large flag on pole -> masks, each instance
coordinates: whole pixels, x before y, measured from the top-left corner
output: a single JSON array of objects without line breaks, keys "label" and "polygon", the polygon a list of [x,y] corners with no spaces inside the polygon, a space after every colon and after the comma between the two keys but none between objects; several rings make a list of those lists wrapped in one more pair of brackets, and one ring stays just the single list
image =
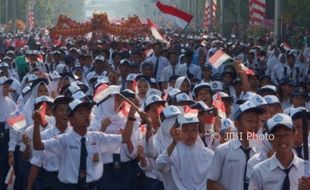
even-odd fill
[{"label": "large flag on pole", "polygon": [[214,26],[216,14],[217,4],[217,0],[206,0],[204,14],[204,28],[206,28],[206,29],[211,27]]},{"label": "large flag on pole", "polygon": [[29,30],[32,30],[30,29],[34,28],[35,24],[35,20],[34,7],[36,2],[34,0],[30,0],[28,3],[27,18]]},{"label": "large flag on pole", "polygon": [[193,17],[194,16],[190,14],[183,11],[172,6],[167,5],[163,4],[159,1],[157,1],[156,4],[157,7],[161,12],[170,17],[174,20],[177,25],[183,29],[189,24]]},{"label": "large flag on pole", "polygon": [[266,9],[266,4],[265,0],[249,0],[249,10],[250,24],[253,25],[262,25],[265,19],[266,15],[265,11]]}]

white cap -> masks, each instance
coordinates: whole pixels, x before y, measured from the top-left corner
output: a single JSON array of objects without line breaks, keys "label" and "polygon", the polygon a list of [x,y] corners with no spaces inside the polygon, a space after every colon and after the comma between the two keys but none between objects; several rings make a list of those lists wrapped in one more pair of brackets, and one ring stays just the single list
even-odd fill
[{"label": "white cap", "polygon": [[86,97],[86,94],[84,93],[80,90],[77,91],[72,94],[73,99],[80,99],[81,100]]},{"label": "white cap", "polygon": [[44,102],[53,103],[54,100],[51,98],[47,96],[39,96],[41,97],[37,97],[35,100],[35,104],[38,104]]},{"label": "white cap", "polygon": [[264,96],[265,101],[266,99],[267,104],[281,104],[277,96],[273,95],[266,95],[268,96]]},{"label": "white cap", "polygon": [[30,92],[31,90],[31,86],[29,84],[25,86],[22,90],[22,94],[24,95]]},{"label": "white cap", "polygon": [[57,71],[53,71],[49,73],[49,76],[52,81],[56,80],[61,78],[61,77]]},{"label": "white cap", "polygon": [[93,101],[98,104],[101,103],[109,97],[113,95],[118,94],[120,92],[121,86],[117,85],[113,85],[101,84],[96,89],[93,97]]},{"label": "white cap", "polygon": [[194,101],[190,99],[190,98],[186,93],[182,92],[176,95],[176,102],[178,103],[185,102],[194,103]]},{"label": "white cap", "polygon": [[264,89],[268,90],[266,89],[271,90],[276,93],[277,89],[277,87],[273,85],[266,85],[262,87],[261,86],[260,90],[266,90]]},{"label": "white cap", "polygon": [[289,128],[289,129],[293,129],[294,127],[293,128],[293,123],[291,117],[286,114],[280,113],[279,113],[275,115],[267,121],[268,131],[271,132],[275,127],[279,125],[283,125]]},{"label": "white cap", "polygon": [[95,85],[95,87],[96,89],[99,85],[104,84],[109,84],[109,80],[108,77],[104,76],[99,76],[97,79],[97,81]]},{"label": "white cap", "polygon": [[4,77],[0,77],[0,85],[4,85],[2,84],[8,83],[10,84],[14,81],[11,79],[6,78],[8,77],[3,76]]},{"label": "white cap", "polygon": [[148,89],[148,90],[146,94],[146,97],[153,95],[156,95],[160,97],[162,96],[162,91],[161,91],[157,89],[152,88]]},{"label": "white cap", "polygon": [[180,114],[177,119],[178,124],[182,126],[181,127],[184,125],[189,124],[199,124],[199,120],[197,114],[189,113],[185,114]]},{"label": "white cap", "polygon": [[210,83],[212,92],[213,91],[223,91],[223,86],[222,82],[218,81],[213,81],[211,82]]},{"label": "white cap", "polygon": [[104,56],[100,55],[99,55],[95,57],[95,61],[99,60],[100,61],[104,62],[105,60]]},{"label": "white cap", "polygon": [[78,91],[82,89],[77,85],[75,84],[71,84],[68,88],[68,89],[71,93],[72,94],[73,94]]},{"label": "white cap", "polygon": [[259,114],[264,112],[264,109],[256,106],[255,104],[250,101],[247,101],[245,102],[238,107],[238,109],[236,109],[233,115],[234,120],[237,120],[242,113],[247,111],[251,111],[259,113]]},{"label": "white cap", "polygon": [[242,104],[244,102],[249,100],[257,94],[254,93],[249,91],[245,93],[246,92],[243,92],[241,93],[239,99],[235,102],[238,104]]},{"label": "white cap", "polygon": [[37,79],[38,79],[37,75],[33,74],[29,74],[27,77],[28,81],[29,82],[33,81]]},{"label": "white cap", "polygon": [[162,111],[162,112],[165,118],[170,118],[178,115],[182,113],[182,111],[177,107],[173,105],[172,105],[165,107]]},{"label": "white cap", "polygon": [[69,103],[70,114],[72,114],[72,112],[73,112],[79,107],[83,105],[88,106],[91,108],[93,104],[91,102],[87,101],[86,102],[79,99],[77,99],[73,100],[73,101]]},{"label": "white cap", "polygon": [[0,65],[1,68],[5,67],[9,67],[8,63],[4,62],[3,61]]},{"label": "white cap", "polygon": [[210,108],[207,104],[206,106],[205,102],[201,101],[197,101],[199,102],[196,102],[192,105],[191,106],[192,109],[196,109],[200,110],[204,112],[206,112],[211,111],[209,110],[213,108]]},{"label": "white cap", "polygon": [[127,76],[126,81],[134,81],[137,75],[137,74],[136,74],[131,73]]},{"label": "white cap", "polygon": [[211,90],[211,88],[210,84],[206,82],[201,82],[203,83],[196,84],[193,89],[193,91],[195,95],[196,97],[198,92],[200,89],[206,89]]},{"label": "white cap", "polygon": [[223,119],[221,119],[221,127],[220,132],[223,133],[227,131],[229,129],[235,129],[235,126],[233,121],[227,118]]},{"label": "white cap", "polygon": [[168,95],[172,98],[174,98],[176,95],[177,94],[181,92],[179,89],[175,88],[171,88],[168,92]]},{"label": "white cap", "polygon": [[267,105],[267,104],[266,100],[261,96],[256,94],[254,95],[252,95],[254,96],[250,98],[249,101],[253,102],[257,107],[259,106],[266,105]]},{"label": "white cap", "polygon": [[145,101],[145,104],[144,109],[147,110],[148,110],[149,106],[155,103],[159,103],[164,104],[165,102],[160,96],[156,95],[150,95],[152,96],[148,96]]},{"label": "white cap", "polygon": [[295,108],[291,108],[289,112],[290,116],[293,120],[303,111],[309,112],[308,111],[308,109],[304,107],[299,107]]}]

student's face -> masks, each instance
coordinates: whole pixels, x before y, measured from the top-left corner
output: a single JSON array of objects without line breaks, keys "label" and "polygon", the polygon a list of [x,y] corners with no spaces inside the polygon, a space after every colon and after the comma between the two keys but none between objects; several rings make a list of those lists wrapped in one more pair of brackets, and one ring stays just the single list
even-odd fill
[{"label": "student's face", "polygon": [[56,123],[60,123],[62,125],[67,125],[68,121],[69,117],[68,119],[69,113],[69,109],[67,104],[61,104],[57,106],[53,112],[54,118],[55,116]]},{"label": "student's face", "polygon": [[194,145],[198,137],[199,131],[198,125],[196,124],[186,124],[188,125],[183,125],[182,127],[182,131],[183,139],[184,143],[189,146]]},{"label": "student's face", "polygon": [[282,89],[284,93],[291,94],[294,87],[293,85],[284,84],[283,86],[282,84]]},{"label": "student's face", "polygon": [[229,74],[225,74],[223,77],[223,82],[226,84],[231,84],[232,80],[232,76]]},{"label": "student's face", "polygon": [[208,70],[209,69],[204,69],[203,72],[204,79],[208,79],[207,80],[211,78],[212,74],[213,73]]},{"label": "student's face", "polygon": [[283,112],[281,104],[271,104],[273,105],[269,105],[269,109],[270,117],[271,117],[278,113],[282,113]]},{"label": "student's face", "polygon": [[296,107],[304,107],[306,102],[305,98],[302,96],[294,96],[292,100],[293,105]]},{"label": "student's face", "polygon": [[170,54],[169,58],[169,62],[173,65],[176,65],[177,63],[177,58],[176,54]]},{"label": "student's face", "polygon": [[74,127],[80,127],[87,128],[90,124],[90,119],[91,109],[90,109],[86,107],[80,107],[74,112],[72,118],[71,116],[70,121]]},{"label": "student's face", "polygon": [[253,133],[257,133],[257,132],[259,128],[259,115],[257,113],[253,112],[244,112],[246,113],[242,113],[241,118],[240,116],[239,120],[235,120],[235,124],[238,129],[238,131],[243,133],[244,134],[248,133],[249,132]]},{"label": "student's face", "polygon": [[131,90],[134,91],[135,91],[135,90],[133,86],[133,82],[132,81],[128,81],[127,83],[126,81],[126,88]]},{"label": "student's face", "polygon": [[38,88],[37,95],[37,97],[44,96],[48,96],[49,94],[48,95],[48,90],[45,84],[40,84]]},{"label": "student's face", "polygon": [[210,90],[206,89],[200,89],[197,94],[196,101],[200,101],[201,100],[205,102],[206,104],[210,106],[211,104],[211,94]]},{"label": "student's face", "polygon": [[[4,96],[9,96],[9,89],[10,91],[9,86],[10,88],[9,84],[5,83],[7,84],[2,85],[3,95]],[[0,85],[0,87],[1,87],[1,86]]]},{"label": "student's face", "polygon": [[147,93],[148,87],[147,83],[143,80],[141,80],[140,82],[139,80],[138,87],[137,85],[139,92],[140,93],[145,95]]},{"label": "student's face", "polygon": [[184,80],[180,88],[181,92],[184,92],[188,94],[190,91],[191,87],[190,86],[190,82],[189,84],[188,80]]},{"label": "student's face", "polygon": [[143,74],[149,77],[152,77],[153,75],[153,69],[154,68],[150,67],[146,66],[148,67],[144,67],[142,71]]},{"label": "student's face", "polygon": [[[293,121],[293,122],[295,130],[295,135],[294,146],[298,147],[302,145],[303,141],[303,122],[302,118],[299,118]],[[310,122],[309,118],[307,122],[308,124],[308,130],[309,128]],[[308,132],[309,134],[309,129]]]},{"label": "student's face", "polygon": [[295,139],[294,130],[288,129],[287,127],[283,126],[278,126],[275,130],[273,134],[274,136],[274,140],[270,141],[274,150],[277,152],[291,152],[294,142]]}]

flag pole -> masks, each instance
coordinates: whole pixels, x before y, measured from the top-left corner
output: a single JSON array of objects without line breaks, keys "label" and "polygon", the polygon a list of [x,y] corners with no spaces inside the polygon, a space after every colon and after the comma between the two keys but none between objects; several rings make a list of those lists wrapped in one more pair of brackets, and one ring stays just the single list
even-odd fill
[{"label": "flag pole", "polygon": [[189,25],[189,22],[184,28],[182,32],[182,34],[185,33],[185,30],[186,32]]}]

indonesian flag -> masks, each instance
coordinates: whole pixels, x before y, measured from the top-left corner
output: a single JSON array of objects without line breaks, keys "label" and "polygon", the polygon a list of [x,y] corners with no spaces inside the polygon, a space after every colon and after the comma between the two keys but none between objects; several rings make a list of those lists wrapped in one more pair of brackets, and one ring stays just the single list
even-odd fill
[{"label": "indonesian flag", "polygon": [[192,109],[190,106],[187,105],[183,106],[184,115],[185,114],[191,114],[199,116],[198,115],[198,110],[196,109]]},{"label": "indonesian flag", "polygon": [[21,114],[22,115],[20,115],[13,117],[9,118],[7,121],[8,125],[14,129],[14,130],[18,131],[26,127],[27,126],[26,123],[25,116]]},{"label": "indonesian flag", "polygon": [[170,44],[169,43],[165,38],[165,37],[160,34],[158,30],[158,27],[149,19],[147,19],[148,27],[149,25],[152,34],[154,38],[162,42],[166,43]]},{"label": "indonesian flag", "polygon": [[96,90],[93,97],[94,102],[98,104],[99,103],[106,99],[112,95],[113,95],[119,92],[120,90],[120,86],[110,85],[110,86],[106,84],[101,84]]},{"label": "indonesian flag", "polygon": [[221,50],[218,50],[213,56],[209,58],[209,61],[212,65],[214,67],[217,69],[218,68],[225,62],[230,59],[232,58]]},{"label": "indonesian flag", "polygon": [[5,179],[5,184],[9,185],[7,187],[7,189],[13,189],[15,180],[16,176],[15,178],[15,173],[13,167],[11,166]]},{"label": "indonesian flag", "polygon": [[46,102],[44,102],[39,109],[41,118],[42,120],[42,125],[45,126],[47,125],[47,121],[45,117],[46,113],[47,106]]},{"label": "indonesian flag", "polygon": [[286,51],[292,50],[291,49],[288,43],[284,42],[280,44],[280,48],[281,47]]},{"label": "indonesian flag", "polygon": [[213,99],[212,103],[215,108],[217,108],[218,112],[218,114],[222,119],[226,118],[226,115],[225,106],[219,93],[215,93],[217,94],[213,95]]},{"label": "indonesian flag", "polygon": [[241,63],[241,69],[245,71],[247,75],[255,75],[254,71],[253,71],[245,66],[245,65]]},{"label": "indonesian flag", "polygon": [[174,20],[177,25],[183,29],[189,24],[193,17],[194,16],[190,14],[176,8],[175,7],[163,4],[159,1],[157,1],[156,4],[157,7],[161,12],[170,17]]}]

